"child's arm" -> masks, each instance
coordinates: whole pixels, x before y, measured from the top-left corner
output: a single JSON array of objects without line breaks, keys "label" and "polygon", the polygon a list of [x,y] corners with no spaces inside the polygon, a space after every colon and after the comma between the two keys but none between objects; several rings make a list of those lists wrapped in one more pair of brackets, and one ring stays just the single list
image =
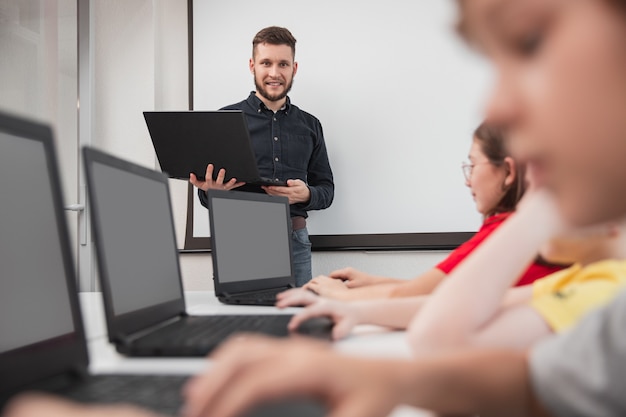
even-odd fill
[{"label": "child's arm", "polygon": [[347,302],[320,297],[302,288],[288,290],[278,295],[276,307],[283,308],[295,305],[307,307],[293,317],[289,325],[290,330],[294,330],[303,322],[310,318],[324,316],[330,317],[334,321],[333,339],[340,339],[348,335],[357,324],[371,324],[400,329],[405,329],[414,315],[425,302],[426,297],[405,298],[400,300],[388,300],[388,299]]},{"label": "child's arm", "polygon": [[[506,317],[519,325],[519,319],[526,314],[511,316],[503,315],[501,308],[504,296],[519,275],[537,255],[542,244],[561,230],[563,226],[551,196],[543,191],[537,191],[525,198],[517,212],[513,215],[486,240],[467,258],[462,262],[436,290],[409,326],[409,336],[411,343],[416,351],[430,351],[463,346],[471,343],[476,335],[485,331],[486,327],[496,318],[500,319]],[[498,337],[492,333],[490,337]]]},{"label": "child's arm", "polygon": [[446,273],[437,268],[432,268],[419,276],[408,281],[405,281],[395,286],[390,292],[389,297],[393,298],[402,297],[410,297],[431,294],[434,290],[446,277]]},{"label": "child's arm", "polygon": [[347,287],[345,283],[340,280],[321,275],[314,278],[303,287],[323,297],[346,301],[375,299],[388,297],[397,284],[393,283],[383,283],[358,287],[351,289]]},{"label": "child's arm", "polygon": [[516,287],[508,289],[500,306],[501,309],[511,308],[520,305],[524,305],[528,304],[531,300],[533,295],[533,288],[532,284],[519,287]]},{"label": "child's arm", "polygon": [[347,288],[356,288],[366,286],[382,284],[402,282],[404,280],[384,276],[380,276],[369,274],[351,267],[341,268],[328,274],[329,277],[343,281]]},{"label": "child's arm", "polygon": [[[306,305],[307,307],[294,316],[289,325],[290,330],[294,330],[303,322],[310,318],[324,316],[330,317],[335,324],[333,330],[333,339],[341,339],[347,336],[357,324],[371,324],[398,329],[405,329],[427,300],[427,296],[407,297],[400,299],[387,299],[346,302],[319,297],[310,292],[300,288],[287,291],[281,294],[276,306],[282,308],[294,305]],[[516,306],[527,303],[532,294],[532,286],[510,289],[507,293],[502,304],[502,309]],[[533,332],[525,332],[527,336]],[[517,327],[513,328],[517,331]]]},{"label": "child's arm", "polygon": [[432,268],[421,275],[410,280],[379,277],[382,278],[374,284],[355,287],[350,287],[350,282],[344,282],[333,277],[319,276],[312,279],[312,280],[304,286],[319,295],[329,298],[346,301],[365,300],[401,297],[410,297],[430,294],[446,276],[444,272],[436,268]]}]

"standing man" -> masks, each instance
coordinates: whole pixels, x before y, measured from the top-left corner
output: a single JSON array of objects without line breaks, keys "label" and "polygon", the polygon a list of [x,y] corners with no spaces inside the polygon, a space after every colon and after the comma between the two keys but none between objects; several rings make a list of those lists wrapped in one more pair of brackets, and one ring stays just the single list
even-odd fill
[{"label": "standing man", "polygon": [[222,168],[213,181],[213,164],[208,164],[204,181],[199,181],[194,174],[190,174],[190,182],[197,187],[201,203],[207,207],[206,190],[213,188],[228,190],[238,188],[242,191],[261,192],[277,196],[283,196],[289,199],[293,230],[292,235],[292,247],[296,284],[301,287],[311,279],[311,247],[306,226],[307,211],[329,208],[334,196],[333,176],[328,157],[321,124],[317,118],[293,105],[287,95],[291,89],[299,65],[295,60],[295,37],[285,28],[272,26],[259,31],[253,39],[252,57],[249,62],[249,68],[254,77],[256,91],[251,92],[248,98],[236,104],[224,107],[223,110],[242,110],[246,116],[252,143],[261,176],[286,181],[288,186],[273,186],[255,187],[239,182],[235,177],[224,183],[226,172]]}]

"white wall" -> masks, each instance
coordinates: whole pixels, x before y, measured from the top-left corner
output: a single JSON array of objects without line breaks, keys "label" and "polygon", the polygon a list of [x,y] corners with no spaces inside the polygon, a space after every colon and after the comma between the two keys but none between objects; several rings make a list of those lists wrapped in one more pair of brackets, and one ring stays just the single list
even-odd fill
[{"label": "white wall", "polygon": [[[94,145],[119,156],[153,168],[157,167],[154,153],[142,115],[142,111],[149,110],[188,109],[188,104],[186,0],[127,0],[110,2],[98,1],[92,2],[95,9],[95,130]],[[313,256],[313,274],[327,273],[334,269],[350,265],[373,273],[405,278],[409,278],[428,269],[445,256],[445,252],[315,252]],[[186,290],[212,289],[212,268],[210,255],[206,253],[181,254],[181,266]],[[172,195],[179,246],[184,241],[187,189],[186,182],[172,180]]]},{"label": "white wall", "polygon": [[95,41],[94,45],[95,65],[95,87],[94,100],[95,112],[93,146],[103,149],[116,155],[150,167],[154,167],[151,142],[142,119],[142,111],[155,108],[155,37],[156,31],[154,15],[156,2],[148,0],[127,0],[123,1],[96,1],[91,3],[95,14]]},{"label": "white wall", "polygon": [[299,66],[291,96],[293,103],[320,118],[335,180],[336,194],[332,205],[326,210],[309,212],[308,229],[312,235],[442,232],[471,232],[479,229],[481,218],[464,183],[460,167],[468,152],[473,131],[482,120],[484,99],[491,75],[487,62],[467,48],[453,28],[458,12],[455,1],[358,0],[291,2],[287,8],[282,0],[230,0],[226,2],[194,0],[194,110],[211,110],[242,100],[254,86],[247,64],[251,54],[251,41],[255,33],[265,26],[276,25],[288,27],[297,39],[296,56]]}]

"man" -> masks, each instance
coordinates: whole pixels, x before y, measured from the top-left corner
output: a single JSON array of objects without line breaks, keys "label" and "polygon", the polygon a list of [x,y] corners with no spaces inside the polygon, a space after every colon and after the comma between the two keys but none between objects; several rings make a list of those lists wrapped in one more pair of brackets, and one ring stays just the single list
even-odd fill
[{"label": "man", "polygon": [[236,188],[243,191],[264,192],[271,195],[288,197],[290,205],[293,230],[292,239],[292,248],[294,263],[294,272],[297,286],[304,286],[311,278],[311,247],[306,226],[307,211],[325,209],[331,205],[334,195],[333,176],[328,157],[321,124],[318,119],[292,104],[287,94],[291,90],[298,67],[295,57],[296,40],[287,29],[273,26],[260,30],[253,39],[253,49],[249,64],[256,88],[245,101],[222,108],[226,110],[242,110],[246,115],[252,142],[261,176],[288,182],[286,186],[253,187],[240,182],[234,177],[224,183],[227,174],[223,168],[213,181],[214,165],[208,164],[205,177],[207,181],[199,181],[194,174],[190,174],[190,182],[198,188],[200,202],[207,207],[206,191],[211,188],[231,190]]}]

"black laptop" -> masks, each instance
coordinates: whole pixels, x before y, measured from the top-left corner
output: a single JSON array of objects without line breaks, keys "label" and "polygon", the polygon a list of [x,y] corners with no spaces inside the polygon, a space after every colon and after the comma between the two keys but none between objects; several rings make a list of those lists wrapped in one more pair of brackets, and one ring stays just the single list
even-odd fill
[{"label": "black laptop", "polygon": [[[292,316],[284,314],[264,315],[232,315],[190,316],[186,312],[167,176],[86,146],[83,153],[101,286],[109,338],[120,353],[133,356],[204,356],[230,335],[237,332],[258,332],[276,336],[288,336],[287,324]],[[302,333],[330,340],[331,322],[318,321],[306,326]]]},{"label": "black laptop", "polygon": [[199,179],[204,180],[207,164],[212,163],[215,167],[214,180],[222,167],[226,170],[226,180],[233,178],[251,185],[286,185],[286,182],[273,178],[265,178],[260,176],[251,142],[246,118],[242,111],[234,110],[220,110],[216,111],[147,111],[143,113],[162,171],[172,178],[188,180],[190,173],[194,173]]},{"label": "black laptop", "polygon": [[[81,402],[113,403],[128,402],[165,414],[178,415],[182,404],[181,389],[188,376],[182,375],[150,375],[124,374],[92,375],[88,373],[89,359],[76,286],[76,277],[51,130],[48,126],[0,113],[0,236],[0,263],[2,270],[0,284],[0,412],[13,396],[24,391],[38,391],[59,395]],[[250,412],[246,417],[290,417],[295,416],[320,417],[326,414],[320,405],[305,399],[292,400],[264,405]]]},{"label": "black laptop", "polygon": [[235,191],[207,190],[215,294],[221,302],[227,304],[274,305],[278,293],[295,287],[291,247],[291,222],[288,198],[264,194]]}]

